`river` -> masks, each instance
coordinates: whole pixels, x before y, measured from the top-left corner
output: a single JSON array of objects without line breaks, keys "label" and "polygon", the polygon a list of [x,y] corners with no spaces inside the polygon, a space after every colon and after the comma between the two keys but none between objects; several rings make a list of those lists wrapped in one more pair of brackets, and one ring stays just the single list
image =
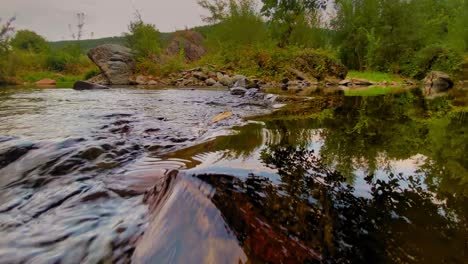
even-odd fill
[{"label": "river", "polygon": [[[395,94],[368,97],[352,96],[336,93],[316,95],[312,100],[294,102],[278,111],[261,101],[233,96],[223,89],[152,89],[118,88],[96,91],[76,91],[69,89],[1,88],[0,98],[0,263],[364,263],[465,263],[467,247],[468,186],[467,113],[450,110],[447,99],[425,100],[418,91],[405,90]],[[213,118],[225,111],[233,115],[219,121]]]}]

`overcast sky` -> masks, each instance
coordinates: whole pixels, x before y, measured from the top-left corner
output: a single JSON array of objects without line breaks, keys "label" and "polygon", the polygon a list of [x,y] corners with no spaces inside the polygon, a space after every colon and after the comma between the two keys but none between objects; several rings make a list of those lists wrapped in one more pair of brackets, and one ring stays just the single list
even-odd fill
[{"label": "overcast sky", "polygon": [[29,29],[35,31],[50,40],[57,40],[70,39],[71,35],[68,24],[76,27],[77,22],[76,13],[82,12],[86,14],[83,39],[91,38],[91,33],[96,38],[118,36],[125,32],[130,21],[134,18],[135,8],[139,10],[145,22],[155,24],[160,31],[167,32],[203,24],[200,16],[206,12],[197,5],[197,0],[0,0],[0,18],[5,19],[12,16],[16,16],[15,29]]}]

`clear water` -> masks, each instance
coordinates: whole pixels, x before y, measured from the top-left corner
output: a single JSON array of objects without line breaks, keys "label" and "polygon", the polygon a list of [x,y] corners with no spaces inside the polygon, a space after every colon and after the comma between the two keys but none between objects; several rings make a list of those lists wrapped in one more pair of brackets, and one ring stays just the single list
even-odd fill
[{"label": "clear water", "polygon": [[[466,258],[468,174],[466,114],[443,111],[447,104],[443,98],[428,102],[416,92],[410,91],[392,95],[371,97],[348,97],[338,94],[319,95],[310,101],[293,103],[291,107],[274,112],[261,102],[232,96],[225,90],[123,89],[80,92],[67,89],[5,89],[0,94],[0,263],[96,263],[109,261],[119,263],[395,263],[464,263]],[[233,117],[213,123],[213,116],[226,111],[233,112]],[[260,116],[247,122],[248,116]]]}]

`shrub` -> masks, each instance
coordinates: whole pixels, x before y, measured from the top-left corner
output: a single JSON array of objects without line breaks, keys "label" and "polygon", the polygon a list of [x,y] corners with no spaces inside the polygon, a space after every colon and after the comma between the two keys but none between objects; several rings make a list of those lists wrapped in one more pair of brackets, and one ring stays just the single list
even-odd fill
[{"label": "shrub", "polygon": [[11,41],[11,45],[14,49],[18,50],[27,51],[35,53],[47,52],[50,48],[48,43],[43,37],[32,31],[28,30],[19,30]]},{"label": "shrub", "polygon": [[89,70],[85,73],[84,78],[84,80],[87,80],[92,78],[100,74],[100,70],[97,68],[93,68]]},{"label": "shrub", "polygon": [[66,66],[69,62],[73,60],[72,56],[64,52],[56,52],[49,54],[49,55],[47,59],[47,68],[50,70],[59,72],[65,70]]},{"label": "shrub", "polygon": [[415,53],[414,56],[411,56],[402,63],[401,72],[404,75],[420,79],[424,78],[426,73],[432,70],[436,70],[445,71],[451,73],[459,70],[463,60],[462,56],[457,51],[437,45],[433,45],[422,49]]},{"label": "shrub", "polygon": [[154,25],[150,24],[146,24],[139,20],[140,21],[133,22],[129,25],[129,29],[130,33],[125,34],[125,38],[128,46],[136,54],[138,58],[149,58],[153,60],[156,60],[161,51],[161,37],[159,32]]}]

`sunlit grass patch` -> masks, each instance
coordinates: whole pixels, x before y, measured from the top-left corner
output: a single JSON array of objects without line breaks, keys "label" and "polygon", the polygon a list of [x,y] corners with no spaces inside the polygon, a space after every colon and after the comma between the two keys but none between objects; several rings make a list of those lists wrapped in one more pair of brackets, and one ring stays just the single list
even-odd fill
[{"label": "sunlit grass patch", "polygon": [[400,76],[393,74],[381,72],[366,71],[362,72],[358,71],[349,71],[347,77],[349,79],[353,78],[364,79],[374,82],[385,82],[383,81],[402,83],[404,80]]},{"label": "sunlit grass patch", "polygon": [[22,72],[18,74],[19,79],[25,82],[32,83],[34,83],[38,81],[46,78],[55,80],[57,83],[57,87],[72,87],[73,83],[84,78],[80,75],[66,75],[54,72],[42,71],[28,71],[26,72]]},{"label": "sunlit grass patch", "polygon": [[392,93],[394,91],[399,89],[387,86],[369,86],[371,87],[359,88],[352,88],[348,90],[345,90],[345,96],[371,96],[384,95]]}]

